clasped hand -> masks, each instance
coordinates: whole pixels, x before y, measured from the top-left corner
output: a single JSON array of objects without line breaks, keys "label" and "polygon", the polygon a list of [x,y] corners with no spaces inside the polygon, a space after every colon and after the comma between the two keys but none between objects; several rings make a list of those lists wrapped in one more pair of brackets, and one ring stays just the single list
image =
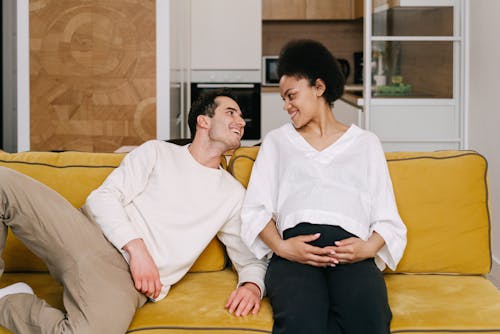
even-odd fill
[{"label": "clasped hand", "polygon": [[331,246],[319,247],[308,244],[320,237],[320,232],[312,235],[305,235],[293,237],[282,241],[278,251],[277,255],[286,259],[292,261],[319,267],[335,266],[339,264],[353,263],[361,261],[365,259],[374,257],[384,243],[383,239],[375,232],[367,242],[357,237],[353,237],[337,241]]}]

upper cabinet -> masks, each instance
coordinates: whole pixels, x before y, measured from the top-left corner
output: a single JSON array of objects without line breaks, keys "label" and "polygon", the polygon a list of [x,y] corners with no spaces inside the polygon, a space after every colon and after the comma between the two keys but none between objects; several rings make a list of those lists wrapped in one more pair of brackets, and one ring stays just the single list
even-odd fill
[{"label": "upper cabinet", "polygon": [[250,0],[191,0],[191,10],[190,14],[191,30],[190,52],[191,56],[191,70],[249,70],[256,71],[256,77],[260,81],[261,54],[262,44],[262,10],[260,1]]},{"label": "upper cabinet", "polygon": [[262,0],[262,20],[342,20],[358,18],[363,16],[363,0],[337,0],[333,1],[317,0]]}]

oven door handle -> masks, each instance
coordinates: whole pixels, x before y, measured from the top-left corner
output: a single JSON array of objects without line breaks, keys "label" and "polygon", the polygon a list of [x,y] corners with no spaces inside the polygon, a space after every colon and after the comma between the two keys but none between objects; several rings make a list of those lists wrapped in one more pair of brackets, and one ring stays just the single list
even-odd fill
[{"label": "oven door handle", "polygon": [[256,86],[253,84],[243,84],[237,83],[233,84],[227,83],[219,84],[213,83],[215,84],[207,83],[199,83],[201,84],[196,84],[196,87],[199,88],[253,88]]}]

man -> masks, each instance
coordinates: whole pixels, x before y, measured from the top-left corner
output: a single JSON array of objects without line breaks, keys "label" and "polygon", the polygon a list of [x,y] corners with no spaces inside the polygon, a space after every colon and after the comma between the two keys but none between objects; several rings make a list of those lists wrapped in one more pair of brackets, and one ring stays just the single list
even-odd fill
[{"label": "man", "polygon": [[[181,146],[154,140],[145,143],[126,156],[119,167],[114,170],[100,187],[90,194],[81,211],[75,209],[57,193],[28,177],[6,168],[0,168],[0,250],[3,249],[7,227],[47,264],[50,272],[64,287],[64,303],[66,314],[49,306],[34,295],[30,287],[21,282],[0,290],[0,324],[18,333],[125,333],[136,310],[149,299],[157,301],[165,297],[170,287],[182,278],[215,234],[224,243],[239,275],[238,287],[231,294],[226,304],[229,312],[242,316],[258,311],[264,288],[263,280],[266,268],[265,262],[257,260],[240,240],[240,209],[244,194],[242,186],[225,171],[219,168],[221,153],[239,146],[245,124],[238,105],[228,92],[219,91],[203,95],[193,106],[188,121],[194,139],[191,145]],[[0,262],[0,275],[3,270],[3,262]]]}]

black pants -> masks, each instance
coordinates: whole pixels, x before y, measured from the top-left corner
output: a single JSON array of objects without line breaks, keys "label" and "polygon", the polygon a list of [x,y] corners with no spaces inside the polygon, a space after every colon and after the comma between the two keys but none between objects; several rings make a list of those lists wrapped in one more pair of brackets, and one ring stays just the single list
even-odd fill
[{"label": "black pants", "polygon": [[[383,275],[374,263],[373,259],[369,259],[353,264],[340,264],[335,267],[321,268],[289,261],[278,256],[274,255],[270,262],[265,280],[267,289],[274,315],[273,334],[282,334],[385,334],[390,333],[389,325],[392,317],[387,298],[387,292]],[[336,241],[355,236],[337,226],[302,223],[284,232],[284,239],[300,235],[321,233],[321,237],[310,244],[321,247],[331,245]]]}]

